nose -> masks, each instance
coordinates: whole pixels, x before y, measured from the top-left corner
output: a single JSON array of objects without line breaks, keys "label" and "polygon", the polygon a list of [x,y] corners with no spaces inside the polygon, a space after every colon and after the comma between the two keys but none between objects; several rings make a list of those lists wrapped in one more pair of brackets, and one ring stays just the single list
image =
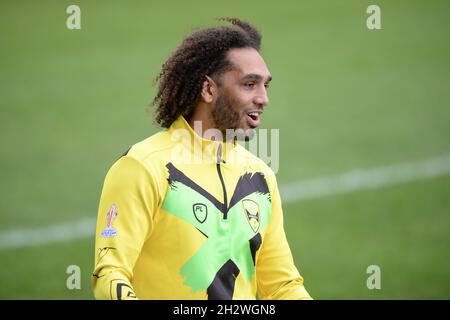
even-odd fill
[{"label": "nose", "polygon": [[269,99],[268,97],[266,88],[264,88],[256,97],[255,95],[254,102],[255,104],[261,107],[265,107],[269,103]]}]

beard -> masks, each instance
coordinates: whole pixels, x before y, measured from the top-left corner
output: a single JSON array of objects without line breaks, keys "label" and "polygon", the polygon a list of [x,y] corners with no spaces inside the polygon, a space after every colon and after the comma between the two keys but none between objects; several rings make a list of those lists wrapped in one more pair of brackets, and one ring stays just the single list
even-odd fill
[{"label": "beard", "polygon": [[240,113],[236,111],[234,106],[238,103],[232,99],[230,99],[222,92],[220,92],[211,114],[213,120],[217,129],[221,131],[223,136],[226,137],[226,140],[231,140],[235,138],[241,141],[249,141],[254,137],[255,133],[253,129],[244,130],[240,128],[241,117]]}]

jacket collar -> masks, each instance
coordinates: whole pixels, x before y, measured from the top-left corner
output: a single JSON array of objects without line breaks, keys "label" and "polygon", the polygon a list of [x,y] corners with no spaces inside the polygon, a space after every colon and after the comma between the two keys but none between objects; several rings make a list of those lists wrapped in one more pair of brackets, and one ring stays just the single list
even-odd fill
[{"label": "jacket collar", "polygon": [[232,152],[235,152],[235,148],[237,144],[236,139],[230,142],[216,141],[203,138],[192,128],[183,116],[179,116],[172,124],[168,130],[172,141],[176,141],[179,145],[183,147],[183,150],[178,150],[172,154],[175,157],[179,156],[183,158],[182,160],[192,161],[197,164],[206,163],[226,163],[226,159],[230,157]]}]

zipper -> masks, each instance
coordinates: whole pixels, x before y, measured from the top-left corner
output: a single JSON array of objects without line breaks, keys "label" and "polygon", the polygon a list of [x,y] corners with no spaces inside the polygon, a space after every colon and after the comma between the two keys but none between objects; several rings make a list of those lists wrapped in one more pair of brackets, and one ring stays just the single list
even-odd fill
[{"label": "zipper", "polygon": [[221,181],[221,185],[222,185],[224,202],[223,204],[224,220],[226,220],[228,215],[227,200],[227,195],[225,185],[222,174],[221,170],[222,156],[222,144],[220,144],[217,153],[217,157],[216,166],[220,181]]}]

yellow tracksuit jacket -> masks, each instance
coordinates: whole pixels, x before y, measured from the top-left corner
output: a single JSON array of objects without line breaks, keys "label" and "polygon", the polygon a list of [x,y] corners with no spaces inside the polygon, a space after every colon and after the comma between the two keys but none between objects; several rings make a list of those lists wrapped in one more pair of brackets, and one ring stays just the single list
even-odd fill
[{"label": "yellow tracksuit jacket", "polygon": [[274,173],[266,164],[237,143],[226,143],[203,139],[194,132],[181,115],[169,129],[162,131],[135,145],[112,166],[105,179],[99,206],[96,234],[93,285],[95,297],[100,299],[256,299],[311,299],[303,285],[303,279],[296,269],[284,232],[281,202]]}]

